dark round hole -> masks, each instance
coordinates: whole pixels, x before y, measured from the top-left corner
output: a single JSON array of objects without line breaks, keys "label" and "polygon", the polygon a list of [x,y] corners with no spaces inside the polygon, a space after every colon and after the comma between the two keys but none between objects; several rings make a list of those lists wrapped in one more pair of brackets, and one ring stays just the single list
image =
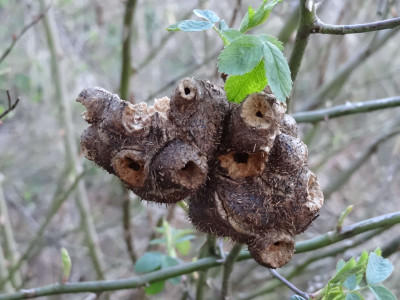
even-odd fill
[{"label": "dark round hole", "polygon": [[236,152],[233,157],[234,161],[237,163],[242,163],[246,164],[248,161],[249,155],[248,153],[240,152]]},{"label": "dark round hole", "polygon": [[183,171],[190,171],[195,170],[193,169],[197,166],[196,165],[194,162],[190,161],[188,162],[187,162],[183,168],[180,169]]},{"label": "dark round hole", "polygon": [[280,244],[280,242],[278,241],[273,244],[275,246],[279,246]]},{"label": "dark round hole", "polygon": [[185,95],[189,95],[191,91],[190,89],[186,87],[184,90],[185,94]]},{"label": "dark round hole", "polygon": [[264,115],[260,112],[262,111],[257,111],[256,114],[257,117],[262,118],[263,116]]},{"label": "dark round hole", "polygon": [[133,160],[129,158],[127,160],[127,164],[129,168],[135,170],[133,171],[138,171],[140,168],[140,164],[139,164]]}]

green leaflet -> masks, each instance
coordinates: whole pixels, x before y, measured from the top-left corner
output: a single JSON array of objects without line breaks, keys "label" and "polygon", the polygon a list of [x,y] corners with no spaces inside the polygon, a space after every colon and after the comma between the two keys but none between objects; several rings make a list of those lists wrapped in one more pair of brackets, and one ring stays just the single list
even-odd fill
[{"label": "green leaflet", "polygon": [[227,92],[227,97],[230,101],[234,102],[239,103],[248,95],[253,93],[262,91],[268,83],[267,79],[265,75],[264,63],[262,59],[257,66],[251,71],[247,73],[242,75],[238,75],[230,76],[227,80],[225,84],[225,89]]},{"label": "green leaflet", "polygon": [[289,67],[285,58],[280,50],[275,45],[270,42],[265,42],[263,48],[263,53],[265,61],[265,68],[266,76],[268,80],[271,90],[279,101],[285,102],[287,97],[289,97],[291,90],[292,86],[292,82]]},{"label": "green leaflet", "polygon": [[225,73],[231,75],[241,75],[249,72],[255,68],[260,61],[263,55],[263,44],[257,37],[253,36],[248,36],[244,35],[239,37],[234,40],[228,45],[225,48],[221,53],[218,58],[219,59],[218,63],[219,73]]},{"label": "green leaflet", "polygon": [[176,23],[172,25],[167,28],[168,31],[177,31],[194,32],[207,30],[213,26],[213,23],[206,21],[189,20],[185,20]]},{"label": "green leaflet", "polygon": [[249,5],[248,11],[245,16],[240,26],[239,32],[244,33],[252,28],[253,28],[265,22],[268,18],[272,10],[275,5],[282,1],[283,0],[274,0],[269,3],[268,4],[268,0],[264,0],[262,4],[255,10],[250,6]]}]

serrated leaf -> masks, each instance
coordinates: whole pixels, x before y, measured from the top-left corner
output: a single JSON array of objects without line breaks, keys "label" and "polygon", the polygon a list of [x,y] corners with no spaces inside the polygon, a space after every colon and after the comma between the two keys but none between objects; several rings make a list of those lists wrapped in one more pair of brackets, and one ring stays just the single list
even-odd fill
[{"label": "serrated leaf", "polygon": [[267,79],[272,92],[273,92],[278,100],[285,103],[287,97],[289,97],[292,87],[292,83],[290,71],[289,67],[285,58],[280,50],[273,44],[269,42],[264,43],[263,52],[265,63],[265,70]]},{"label": "serrated leaf", "polygon": [[341,268],[342,269],[346,264],[346,263],[343,259],[339,259],[336,265],[336,272],[339,272]]},{"label": "serrated leaf", "polygon": [[141,257],[137,260],[135,264],[134,269],[137,273],[147,273],[158,269],[161,267],[163,256],[163,254],[159,252],[147,252]]},{"label": "serrated leaf", "polygon": [[[174,266],[179,265],[179,261],[175,258],[167,255],[164,255],[162,260],[161,269],[166,269]],[[180,283],[181,281],[181,277],[179,276],[171,278],[167,279],[170,283],[175,285]]]},{"label": "serrated leaf", "polygon": [[294,295],[290,297],[289,300],[308,300],[298,295]]},{"label": "serrated leaf", "polygon": [[213,25],[214,24],[208,21],[189,20],[185,20],[176,23],[172,25],[167,28],[168,31],[177,31],[194,32],[203,31],[208,29],[212,27]]},{"label": "serrated leaf", "polygon": [[347,293],[346,296],[345,300],[364,300],[363,296],[360,294],[356,292],[357,293]]},{"label": "serrated leaf", "polygon": [[176,244],[175,246],[179,252],[183,255],[187,255],[189,253],[191,245],[191,242],[188,240],[184,241],[183,241]]},{"label": "serrated leaf", "polygon": [[194,9],[193,11],[195,15],[196,15],[201,18],[203,18],[213,23],[218,22],[220,19],[217,14],[212,11],[208,10],[204,10]]},{"label": "serrated leaf", "polygon": [[361,266],[357,266],[356,262],[354,258],[352,258],[342,267],[339,270],[333,277],[330,281],[332,283],[336,283],[343,282],[350,276],[354,274],[356,274],[363,270]]},{"label": "serrated leaf", "polygon": [[272,0],[272,1],[268,3],[268,0],[264,0],[262,4],[254,11],[250,5],[248,11],[246,14],[240,26],[240,32],[244,33],[250,29],[259,25],[260,25],[265,22],[268,18],[271,12],[271,11],[275,5],[282,1],[283,0]]},{"label": "serrated leaf", "polygon": [[382,256],[382,251],[380,247],[379,247],[374,251],[378,256]]},{"label": "serrated leaf", "polygon": [[144,289],[146,293],[146,294],[153,295],[154,295],[162,291],[164,287],[165,283],[165,281],[161,281],[153,283],[146,287]]},{"label": "serrated leaf", "polygon": [[276,37],[266,34],[260,34],[262,35],[257,35],[257,39],[258,37],[263,43],[268,42],[269,42],[276,46],[276,47],[282,51],[284,50],[284,48],[283,43],[276,38]]},{"label": "serrated leaf", "polygon": [[252,36],[240,36],[230,43],[221,53],[218,58],[219,59],[218,63],[219,73],[225,73],[231,75],[241,75],[249,72],[255,68],[262,58],[263,54],[263,45],[260,40],[256,37]]},{"label": "serrated leaf", "polygon": [[372,291],[375,296],[377,300],[397,300],[397,297],[390,291],[385,287],[381,285],[379,286],[369,286],[370,290]]},{"label": "serrated leaf", "polygon": [[356,274],[357,282],[358,285],[363,278],[366,271],[367,264],[368,262],[368,253],[364,250],[359,258],[357,262],[357,265],[362,266],[362,272],[361,272],[358,274]]},{"label": "serrated leaf", "polygon": [[227,93],[227,97],[229,101],[239,103],[244,99],[247,95],[262,91],[268,83],[265,73],[264,63],[262,59],[257,66],[253,70],[248,73],[241,75],[229,76],[225,84],[225,90]]},{"label": "serrated leaf", "polygon": [[351,275],[344,281],[343,286],[348,290],[353,290],[357,287],[357,283],[358,284],[356,275],[352,274],[354,275]]},{"label": "serrated leaf", "polygon": [[376,284],[381,282],[388,278],[392,272],[394,268],[392,263],[387,259],[382,258],[382,257],[377,255],[375,252],[371,252],[369,256],[368,262],[366,270],[366,275],[367,283],[370,284]]}]

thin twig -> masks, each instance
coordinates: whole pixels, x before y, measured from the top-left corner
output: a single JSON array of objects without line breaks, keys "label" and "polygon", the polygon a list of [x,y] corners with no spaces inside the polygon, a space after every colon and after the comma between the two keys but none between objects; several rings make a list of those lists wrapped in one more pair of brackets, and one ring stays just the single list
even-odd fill
[{"label": "thin twig", "polygon": [[[136,277],[114,280],[67,283],[63,285],[59,284],[55,284],[22,291],[16,293],[0,295],[0,300],[12,300],[25,299],[60,294],[92,292],[96,293],[108,291],[137,288],[153,283],[197,271],[207,270],[207,269],[218,266],[222,264],[217,257],[206,257],[193,262],[183,264],[173,267],[153,272]],[[400,211],[368,219],[343,228],[339,234],[336,230],[326,233],[309,240],[303,241],[296,244],[295,253],[303,253],[324,247],[352,237],[368,231],[400,223]],[[251,258],[249,251],[242,251],[238,256],[237,261],[247,260]]]},{"label": "thin twig", "polygon": [[314,26],[311,33],[315,33],[337,35],[343,35],[348,34],[363,33],[388,29],[392,29],[396,27],[400,26],[400,17],[386,20],[373,22],[369,23],[350,25],[335,25],[327,24],[323,23],[317,16],[314,22]]},{"label": "thin twig", "polygon": [[369,112],[371,111],[388,108],[400,106],[400,96],[398,97],[393,97],[361,102],[352,103],[348,103],[330,108],[319,110],[296,113],[291,116],[296,120],[297,123],[313,123],[321,121],[326,121],[330,119],[347,115]]},{"label": "thin twig", "polygon": [[400,134],[400,128],[396,128],[389,132],[385,133],[379,137],[373,142],[368,146],[365,149],[358,158],[353,160],[353,162],[335,178],[330,181],[331,182],[324,190],[324,196],[325,200],[329,199],[331,195],[342,187],[346,183],[348,182],[350,178],[369,158],[372,154],[376,152],[378,146],[390,138],[396,135]]},{"label": "thin twig", "polygon": [[17,98],[13,104],[12,101],[9,90],[7,90],[6,93],[7,93],[8,103],[8,107],[4,112],[0,114],[0,119],[2,119],[4,117],[13,110],[15,109],[20,100],[20,98]]},{"label": "thin twig", "polygon": [[[19,269],[24,261],[29,258],[30,255],[36,246],[40,241],[43,237],[43,234],[50,222],[58,211],[61,206],[64,202],[76,188],[79,182],[83,177],[84,173],[82,173],[76,177],[74,181],[69,188],[58,195],[51,201],[51,206],[45,217],[45,219],[30,242],[28,246],[21,256],[9,269],[9,273],[8,278],[12,278],[13,274]],[[3,280],[0,284],[0,290],[6,282]]]},{"label": "thin twig", "polygon": [[298,295],[304,298],[305,299],[309,299],[309,295],[306,293],[302,291],[295,286],[285,278],[278,273],[275,269],[269,269],[271,275],[279,280],[289,287],[289,289],[290,289]]},{"label": "thin twig", "polygon": [[13,35],[12,37],[12,41],[10,45],[4,52],[1,56],[0,59],[0,64],[2,63],[5,58],[9,55],[16,43],[27,31],[42,19],[50,7],[50,6],[43,12],[33,19],[33,21],[26,25],[21,31],[18,35]]},{"label": "thin twig", "polygon": [[224,300],[228,298],[229,292],[229,281],[230,275],[232,272],[234,265],[239,254],[243,246],[240,244],[235,244],[231,250],[226,258],[225,264],[224,265],[223,276],[221,292],[221,300]]}]

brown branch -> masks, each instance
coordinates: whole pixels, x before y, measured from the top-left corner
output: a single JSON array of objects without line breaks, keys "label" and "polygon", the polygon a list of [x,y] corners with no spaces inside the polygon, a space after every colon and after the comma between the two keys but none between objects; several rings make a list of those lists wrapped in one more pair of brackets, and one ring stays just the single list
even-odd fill
[{"label": "brown branch", "polygon": [[7,109],[2,113],[0,115],[0,119],[2,119],[4,117],[13,110],[15,109],[20,100],[20,98],[17,98],[13,104],[12,101],[9,90],[7,90],[8,105],[8,109]]},{"label": "brown branch", "polygon": [[314,22],[314,26],[311,33],[327,34],[336,35],[343,35],[348,34],[363,33],[387,29],[392,29],[400,25],[400,17],[396,18],[385,20],[379,21],[361,24],[349,25],[336,25],[326,24],[322,22],[319,18],[316,18]]},{"label": "brown branch", "polygon": [[41,20],[47,12],[50,7],[50,5],[46,10],[33,19],[33,21],[26,25],[21,31],[18,35],[13,35],[12,37],[12,41],[10,45],[4,52],[0,58],[0,64],[1,64],[3,60],[7,57],[15,45],[16,43],[27,31]]}]

